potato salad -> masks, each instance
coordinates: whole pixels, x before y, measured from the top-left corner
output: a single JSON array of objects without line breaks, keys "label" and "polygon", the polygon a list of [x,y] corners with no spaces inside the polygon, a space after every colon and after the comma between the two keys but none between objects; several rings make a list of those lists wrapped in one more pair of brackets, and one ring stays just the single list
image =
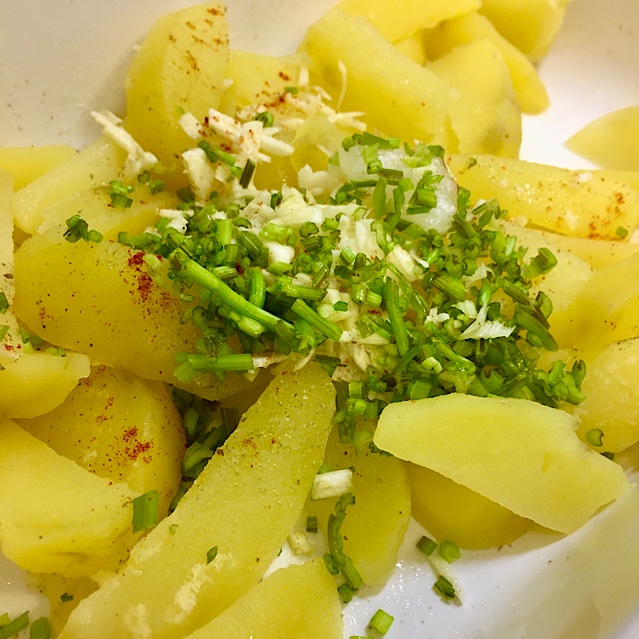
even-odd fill
[{"label": "potato salad", "polygon": [[348,605],[384,587],[395,573],[400,547],[412,547],[429,575],[426,587],[454,612],[468,597],[453,565],[467,552],[506,547],[525,534],[571,536],[605,508],[632,519],[639,497],[627,474],[635,465],[639,427],[634,380],[639,370],[639,286],[633,277],[639,246],[630,241],[639,224],[639,182],[631,171],[572,171],[518,160],[522,113],[542,112],[549,101],[533,64],[546,53],[562,21],[564,3],[526,2],[522,23],[539,29],[513,29],[509,9],[493,1],[419,2],[401,17],[385,16],[389,3],[344,0],[309,29],[297,52],[279,58],[238,51],[230,46],[224,5],[197,4],[157,20],[137,51],[126,78],[126,112],[91,111],[97,139],[79,152],[63,147],[0,150],[0,471],[0,544],[3,554],[25,572],[25,585],[48,599],[48,615],[0,613],[0,639],[29,631],[32,638],[95,639],[315,638],[402,636],[392,611],[380,608],[360,624],[360,636],[344,631]]}]

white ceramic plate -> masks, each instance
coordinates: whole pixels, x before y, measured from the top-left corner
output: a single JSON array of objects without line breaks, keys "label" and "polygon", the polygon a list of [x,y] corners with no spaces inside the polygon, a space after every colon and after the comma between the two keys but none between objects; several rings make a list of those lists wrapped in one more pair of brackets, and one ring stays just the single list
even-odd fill
[{"label": "white ceramic plate", "polygon": [[[633,611],[639,608],[639,496],[633,491],[626,499],[605,511],[577,534],[566,539],[549,533],[535,532],[500,552],[466,553],[455,569],[465,594],[464,606],[443,603],[432,591],[433,575],[413,547],[421,532],[415,525],[409,530],[396,575],[382,592],[371,592],[347,608],[345,637],[365,634],[365,623],[379,606],[396,616],[395,624],[387,636],[407,639],[492,638],[569,639],[631,639],[639,636],[639,619],[632,620]],[[135,46],[156,17],[192,2],[188,0],[113,0],[109,2],[66,0],[0,0],[0,145],[71,143],[79,147],[100,133],[88,115],[90,110],[107,108],[121,113],[124,105],[122,83]],[[590,165],[563,148],[563,141],[593,118],[618,108],[639,104],[639,6],[635,0],[574,0],[568,11],[565,26],[549,57],[541,64],[540,71],[550,93],[552,108],[541,116],[525,118],[522,158],[581,169]],[[232,46],[276,55],[291,52],[300,41],[305,26],[317,18],[336,0],[228,0]],[[14,614],[43,605],[22,591],[19,572],[0,563],[0,611]]]}]

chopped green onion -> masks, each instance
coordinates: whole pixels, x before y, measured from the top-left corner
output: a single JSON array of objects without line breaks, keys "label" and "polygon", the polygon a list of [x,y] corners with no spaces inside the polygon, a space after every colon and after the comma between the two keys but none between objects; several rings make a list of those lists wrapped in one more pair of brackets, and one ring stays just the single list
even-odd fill
[{"label": "chopped green onion", "polygon": [[449,598],[454,598],[456,594],[453,584],[445,577],[441,574],[436,581],[433,587],[438,592],[443,596]]},{"label": "chopped green onion", "polygon": [[239,180],[240,186],[246,189],[249,185],[253,176],[256,166],[255,162],[251,160],[247,160]]},{"label": "chopped green onion", "polygon": [[419,550],[427,556],[430,556],[437,548],[437,543],[431,539],[426,536],[422,536],[416,545]]},{"label": "chopped green onion", "polygon": [[69,602],[74,600],[74,596],[73,595],[66,592],[60,596],[60,601],[63,603]]},{"label": "chopped green onion", "polygon": [[625,227],[619,226],[616,230],[616,235],[620,238],[625,239],[628,235],[628,231]]},{"label": "chopped green onion", "polygon": [[317,533],[318,531],[318,520],[316,516],[309,516],[307,517],[306,526],[306,532],[313,533]]},{"label": "chopped green onion", "polygon": [[158,522],[159,518],[159,496],[158,491],[154,490],[146,493],[132,500],[133,508],[133,533],[139,532],[155,526]]},{"label": "chopped green onion", "polygon": [[404,356],[409,351],[409,344],[408,335],[400,307],[399,294],[399,288],[396,282],[388,276],[384,283],[383,297],[390,322],[400,356]]},{"label": "chopped green onion", "polygon": [[603,445],[603,440],[604,432],[598,428],[594,428],[587,431],[585,435],[586,441],[593,446],[600,447]]},{"label": "chopped green onion", "polygon": [[292,311],[307,321],[321,333],[327,337],[337,342],[340,341],[343,331],[334,323],[322,317],[302,300],[297,298],[291,307]]},{"label": "chopped green onion", "polygon": [[274,115],[269,111],[264,111],[257,114],[253,119],[262,122],[264,127],[269,128],[273,126],[274,122]]},{"label": "chopped green onion", "polygon": [[29,612],[27,611],[0,628],[0,639],[9,639],[18,633],[29,625]]},{"label": "chopped green onion", "polygon": [[218,553],[218,546],[213,547],[207,551],[206,562],[208,564],[209,564],[214,560]]},{"label": "chopped green onion", "polygon": [[461,557],[460,551],[457,545],[453,542],[449,540],[444,540],[440,543],[439,550],[439,554],[443,559],[449,563],[451,563]]},{"label": "chopped green onion", "polygon": [[371,619],[368,625],[384,636],[387,633],[391,626],[394,621],[394,617],[389,614],[382,609],[378,609]]},{"label": "chopped green onion", "polygon": [[48,618],[44,617],[40,617],[34,621],[30,627],[30,631],[29,636],[30,639],[50,639],[51,633],[51,627]]},{"label": "chopped green onion", "polygon": [[0,325],[0,341],[4,340],[4,339],[8,332],[11,326],[7,325]]},{"label": "chopped green onion", "polygon": [[9,309],[10,305],[7,298],[5,293],[4,292],[0,292],[0,313],[4,313]]}]

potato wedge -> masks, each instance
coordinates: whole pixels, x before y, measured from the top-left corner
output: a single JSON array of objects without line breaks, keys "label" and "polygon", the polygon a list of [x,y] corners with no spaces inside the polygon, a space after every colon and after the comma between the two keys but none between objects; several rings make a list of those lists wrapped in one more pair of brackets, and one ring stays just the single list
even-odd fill
[{"label": "potato wedge", "polygon": [[[278,570],[257,585],[211,622],[189,635],[184,639],[212,639],[218,637],[229,639],[308,639],[343,639],[343,626],[341,614],[341,605],[334,581],[321,560],[314,560],[301,565],[294,565]],[[286,601],[286,615],[282,614],[282,603]]]},{"label": "potato wedge", "polygon": [[[181,323],[180,318],[186,307],[170,291],[170,284],[161,271],[150,276],[142,254],[120,244],[106,241],[97,244],[81,241],[75,244],[68,243],[53,231],[30,238],[17,251],[15,269],[18,294],[15,303],[16,314],[27,326],[51,343],[86,353],[94,364],[104,364],[129,370],[144,378],[174,383],[175,356],[182,351],[192,352],[200,333],[191,322]],[[211,374],[200,375],[182,387],[209,399],[216,399],[233,394],[249,386],[250,382],[243,376],[231,372],[223,385]]]},{"label": "potato wedge", "polygon": [[132,520],[132,493],[125,483],[114,483],[96,476],[56,452],[9,420],[2,420],[0,424],[0,484],[4,488],[0,492],[0,541],[4,554],[24,569],[36,572],[53,572],[71,577],[91,575],[109,564],[111,551],[117,546],[120,537],[130,531]]},{"label": "potato wedge", "polygon": [[[60,638],[104,639],[149,636],[159,639],[180,638],[202,626],[224,610],[257,583],[277,554],[299,515],[323,455],[335,404],[335,394],[331,380],[318,364],[310,364],[297,372],[281,371],[255,404],[243,417],[237,429],[213,458],[170,516],[165,519],[136,546],[129,561],[120,573],[103,581],[100,590],[83,601],[74,612]],[[216,546],[218,554],[209,562],[206,555]]]},{"label": "potato wedge", "polygon": [[401,458],[434,470],[524,517],[559,532],[570,533],[580,527],[600,508],[621,496],[629,485],[621,467],[587,448],[574,433],[576,424],[573,417],[565,412],[522,399],[483,398],[459,394],[451,394],[428,399],[390,404],[382,412],[374,440],[377,446]]},{"label": "potato wedge", "polygon": [[7,147],[0,149],[0,168],[13,176],[14,180],[13,189],[19,190],[42,175],[59,165],[75,156],[77,152],[74,148],[68,145],[53,145],[41,147],[32,146],[28,147]]}]

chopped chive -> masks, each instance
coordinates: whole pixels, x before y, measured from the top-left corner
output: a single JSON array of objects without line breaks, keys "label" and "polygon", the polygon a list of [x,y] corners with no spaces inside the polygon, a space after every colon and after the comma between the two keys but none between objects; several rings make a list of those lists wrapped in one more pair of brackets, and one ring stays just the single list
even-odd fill
[{"label": "chopped chive", "polygon": [[389,614],[382,609],[378,609],[371,619],[368,625],[384,636],[387,633],[391,626],[394,621],[394,617]]},{"label": "chopped chive", "polygon": [[159,508],[159,496],[158,491],[152,490],[132,500],[133,508],[133,533],[142,531],[152,527],[158,523],[159,517],[158,506]]},{"label": "chopped chive", "polygon": [[209,564],[214,560],[218,553],[218,546],[213,547],[207,551],[206,562],[208,564]]},{"label": "chopped chive", "polygon": [[0,629],[0,639],[9,639],[18,633],[29,625],[29,612],[27,611],[18,616],[2,627]]},{"label": "chopped chive", "polygon": [[587,442],[593,446],[600,447],[603,445],[603,438],[604,434],[602,430],[598,428],[593,428],[586,432],[585,437]]},{"label": "chopped chive", "polygon": [[255,162],[251,160],[247,160],[239,180],[240,186],[246,189],[249,185],[253,176],[256,166]]},{"label": "chopped chive", "polygon": [[384,285],[383,296],[386,308],[397,346],[400,356],[404,356],[409,351],[409,344],[408,335],[400,307],[399,294],[399,288],[396,282],[388,276],[385,281]]},{"label": "chopped chive", "polygon": [[618,237],[622,239],[626,238],[628,235],[628,231],[625,227],[619,226],[616,230],[615,232]]},{"label": "chopped chive", "polygon": [[307,517],[306,526],[306,532],[313,533],[317,533],[318,531],[318,520],[316,516],[309,516]]},{"label": "chopped chive", "polygon": [[416,545],[419,550],[427,556],[430,556],[437,548],[437,543],[431,539],[426,536],[422,536]]},{"label": "chopped chive", "polygon": [[297,298],[291,307],[292,311],[307,321],[320,332],[336,342],[340,341],[343,331],[336,324],[322,317],[302,300]]},{"label": "chopped chive", "polygon": [[333,309],[338,312],[344,312],[348,311],[348,303],[343,301],[338,301],[333,305]]},{"label": "chopped chive", "polygon": [[453,542],[449,540],[443,540],[440,544],[439,549],[439,553],[442,558],[449,563],[451,563],[461,557],[461,554],[458,546]]},{"label": "chopped chive", "polygon": [[450,581],[444,576],[440,575],[436,581],[433,587],[438,592],[443,596],[449,598],[455,598],[456,594],[454,587]]},{"label": "chopped chive", "polygon": [[0,292],[0,313],[4,313],[8,310],[10,306],[7,298],[5,293],[4,292]]},{"label": "chopped chive", "polygon": [[272,127],[274,123],[274,115],[269,111],[264,111],[257,114],[253,119],[262,122],[263,126],[267,128]]},{"label": "chopped chive", "polygon": [[40,617],[34,621],[30,627],[29,638],[32,639],[50,639],[51,633],[51,627],[48,618],[44,617]]},{"label": "chopped chive", "polygon": [[73,595],[66,592],[60,596],[60,601],[63,603],[69,602],[74,600],[74,596]]},{"label": "chopped chive", "polygon": [[11,326],[7,325],[0,325],[0,341],[4,340]]}]

